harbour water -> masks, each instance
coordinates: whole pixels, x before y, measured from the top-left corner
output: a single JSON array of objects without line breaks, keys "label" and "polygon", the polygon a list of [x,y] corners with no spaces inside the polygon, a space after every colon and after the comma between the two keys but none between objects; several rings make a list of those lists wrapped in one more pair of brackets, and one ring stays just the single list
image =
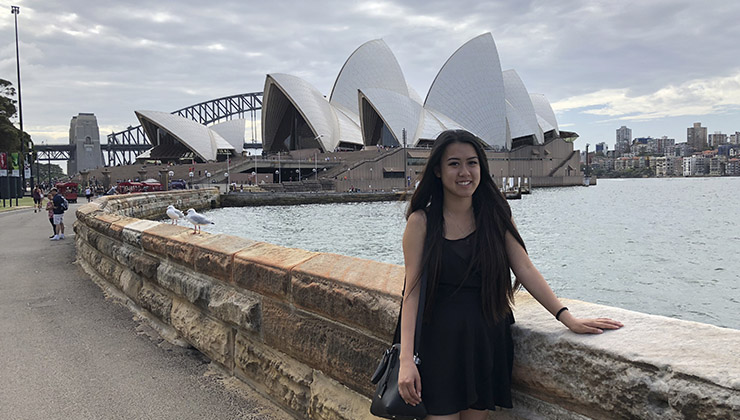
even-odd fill
[{"label": "harbour water", "polygon": [[[615,306],[637,311],[740,329],[740,273],[737,262],[740,251],[740,229],[738,215],[740,208],[740,178],[673,178],[669,179],[639,179],[599,180],[598,186],[536,189],[521,200],[510,201],[515,220],[533,261],[559,296]],[[231,208],[217,209],[206,213],[216,224],[207,231],[230,234],[289,247],[348,255],[397,264],[403,264],[401,244],[406,203],[398,202]]]}]

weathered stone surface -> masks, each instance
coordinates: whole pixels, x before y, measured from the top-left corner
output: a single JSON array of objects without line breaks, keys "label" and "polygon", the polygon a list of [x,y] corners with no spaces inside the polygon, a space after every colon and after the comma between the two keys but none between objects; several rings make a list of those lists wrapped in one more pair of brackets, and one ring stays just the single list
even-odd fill
[{"label": "weathered stone surface", "polygon": [[117,242],[107,236],[96,231],[91,230],[87,234],[87,241],[92,247],[106,256],[111,258],[115,257],[114,247],[116,246]]},{"label": "weathered stone surface", "polygon": [[191,230],[181,226],[165,224],[159,224],[141,232],[141,244],[144,249],[155,254],[166,257],[185,266],[194,267],[193,257],[194,249],[194,244],[201,242],[206,242],[212,240],[212,235],[192,235]]},{"label": "weathered stone surface", "polygon": [[564,328],[526,294],[517,297],[516,313],[517,322],[513,331],[516,344],[514,383],[516,388],[543,400],[593,418],[704,419],[732,418],[740,414],[740,337],[740,331],[720,328],[709,325],[637,313],[616,308],[569,300],[563,300],[574,315],[587,318],[606,316],[622,321],[626,327],[616,331],[607,331],[601,335],[576,335]]},{"label": "weathered stone surface", "polygon": [[100,213],[101,213],[101,208],[100,204],[94,202],[90,203],[84,204],[77,209],[75,213],[76,219],[81,222],[85,222],[87,218],[88,219]]},{"label": "weathered stone surface", "polygon": [[120,278],[120,286],[122,291],[130,298],[135,301],[138,297],[139,293],[143,283],[143,278],[137,274],[130,270],[122,268],[122,272]]},{"label": "weathered stone surface", "polygon": [[320,313],[334,320],[344,321],[357,327],[367,329],[379,337],[387,340],[391,339],[395,329],[401,299],[400,292],[396,294],[398,288],[402,286],[404,275],[403,267],[333,254],[321,254],[293,268],[291,279],[292,283],[291,295],[293,302],[298,306]]},{"label": "weathered stone surface", "polygon": [[123,217],[111,223],[109,232],[105,234],[119,241],[123,240],[122,236],[124,228],[128,225],[136,222],[139,220],[131,217]]},{"label": "weathered stone surface", "polygon": [[212,235],[214,239],[207,242],[201,242],[194,245],[194,258],[195,270],[199,272],[204,273],[227,282],[232,282],[232,271],[234,255],[243,249],[255,244],[255,241],[228,235]]},{"label": "weathered stone surface", "polygon": [[99,274],[99,275],[118,288],[122,290],[121,284],[121,280],[120,278],[123,271],[123,267],[113,260],[101,253],[99,259],[95,258],[96,264],[93,266]]},{"label": "weathered stone surface", "polygon": [[321,371],[349,387],[368,396],[374,390],[368,379],[375,370],[379,357],[389,345],[362,332],[300,310],[292,308],[286,304],[263,297],[262,308],[262,332],[265,343]]},{"label": "weathered stone surface", "polygon": [[232,353],[234,336],[233,329],[221,322],[203,313],[200,309],[181,299],[175,298],[172,305],[171,318],[172,325],[188,342],[207,356],[230,370],[233,369],[233,357]]},{"label": "weathered stone surface", "polygon": [[236,284],[250,290],[267,295],[282,297],[287,296],[290,279],[288,273],[294,266],[317,255],[316,253],[298,249],[286,248],[266,243],[257,243],[239,252],[234,255],[234,268],[233,279]]},{"label": "weathered stone surface", "polygon": [[213,281],[206,276],[178,266],[174,264],[163,262],[158,266],[156,280],[157,284],[167,290],[185,299],[191,303],[196,304],[203,308],[207,308],[210,298]]},{"label": "weathered stone surface", "polygon": [[141,232],[160,224],[159,222],[148,220],[136,220],[138,221],[129,224],[124,227],[122,234],[122,238],[123,242],[138,248],[141,248]]},{"label": "weathered stone surface", "polygon": [[239,331],[236,335],[235,350],[235,371],[236,375],[255,385],[268,395],[275,399],[278,403],[287,407],[298,414],[300,418],[307,418],[311,390],[310,389],[313,373],[312,369],[297,361],[256,341]]},{"label": "weathered stone surface", "polygon": [[369,398],[360,395],[339,383],[329,378],[320,372],[314,371],[313,381],[311,383],[311,397],[309,409],[309,418],[313,420],[360,420],[364,419],[371,420],[378,418],[370,414],[369,409],[371,402]]},{"label": "weathered stone surface", "polygon": [[210,298],[208,304],[208,308],[212,315],[221,320],[235,325],[243,329],[254,332],[258,332],[261,324],[261,300],[259,296],[244,290],[237,290],[232,287],[216,284],[210,289]]},{"label": "weathered stone surface", "polygon": [[140,248],[136,248],[124,243],[118,242],[114,244],[112,252],[118,262],[138,274],[149,279],[156,279],[157,272],[157,268],[159,264],[159,259],[153,257],[148,255],[142,250]]},{"label": "weathered stone surface", "polygon": [[326,279],[334,279],[355,287],[374,291],[391,296],[400,296],[403,288],[404,268],[398,265],[384,263],[334,254],[322,253],[293,267],[294,271],[303,275]]},{"label": "weathered stone surface", "polygon": [[162,321],[167,324],[171,324],[171,312],[173,303],[172,298],[165,293],[161,292],[153,285],[148,282],[144,282],[143,287],[140,289],[137,301],[144,308],[156,316]]}]

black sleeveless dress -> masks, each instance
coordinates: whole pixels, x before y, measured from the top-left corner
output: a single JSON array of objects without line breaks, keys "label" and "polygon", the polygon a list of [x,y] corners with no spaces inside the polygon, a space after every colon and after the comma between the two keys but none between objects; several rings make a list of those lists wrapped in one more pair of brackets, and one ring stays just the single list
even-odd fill
[{"label": "black sleeveless dress", "polygon": [[513,344],[510,327],[514,320],[512,315],[492,326],[485,321],[481,308],[481,274],[475,273],[464,280],[472,254],[472,239],[474,233],[465,238],[457,240],[443,240],[442,270],[429,317],[423,324],[419,355],[422,361],[419,367],[422,383],[422,399],[430,415],[447,415],[471,408],[481,410],[495,410],[496,406],[512,408],[510,387],[513,361]]}]

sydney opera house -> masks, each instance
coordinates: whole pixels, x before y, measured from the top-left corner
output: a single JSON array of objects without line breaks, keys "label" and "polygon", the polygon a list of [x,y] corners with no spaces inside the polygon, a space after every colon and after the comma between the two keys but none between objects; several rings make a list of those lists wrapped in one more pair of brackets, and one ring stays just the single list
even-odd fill
[{"label": "sydney opera house", "polygon": [[439,133],[447,129],[460,128],[473,132],[494,151],[507,151],[523,145],[540,145],[560,135],[554,113],[543,95],[529,93],[515,70],[502,71],[495,43],[489,32],[467,42],[450,57],[438,73],[425,98],[421,98],[407,83],[398,62],[383,40],[369,41],[355,50],[341,69],[328,99],[308,82],[298,77],[280,73],[268,74],[265,82],[262,119],[264,149],[273,152],[317,147],[325,152],[340,149],[358,149],[379,144],[385,146],[424,146],[430,144]]},{"label": "sydney opera house", "polygon": [[[410,87],[394,54],[383,40],[372,40],[358,47],[344,63],[328,96],[303,79],[289,74],[273,73],[266,75],[262,99],[261,122],[262,143],[265,154],[289,153],[299,155],[356,151],[382,147],[406,151],[389,155],[387,159],[355,165],[344,172],[334,170],[331,174],[340,190],[372,182],[376,188],[393,188],[418,174],[430,146],[439,133],[447,129],[465,129],[475,134],[486,144],[492,174],[504,176],[529,176],[535,185],[567,185],[580,183],[579,155],[571,145],[577,134],[559,130],[555,115],[545,95],[529,92],[515,70],[502,71],[496,45],[490,32],[469,40],[450,56],[439,71],[424,98]],[[163,159],[179,156],[204,162],[222,160],[230,154],[241,154],[244,141],[244,123],[237,120],[209,127],[176,115],[151,111],[137,111],[136,114],[154,147],[141,157],[148,159]]]}]

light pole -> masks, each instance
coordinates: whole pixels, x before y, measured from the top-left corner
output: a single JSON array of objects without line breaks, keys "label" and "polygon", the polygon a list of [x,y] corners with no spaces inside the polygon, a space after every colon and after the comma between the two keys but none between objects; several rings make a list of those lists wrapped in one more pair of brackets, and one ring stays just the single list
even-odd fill
[{"label": "light pole", "polygon": [[276,171],[278,175],[278,179],[280,184],[282,183],[281,172],[281,166],[280,153],[278,150],[278,170]]},{"label": "light pole", "polygon": [[298,169],[296,169],[296,171],[298,175],[298,181],[301,182],[301,173],[300,168]]},{"label": "light pole", "polygon": [[168,178],[165,180],[167,185],[166,186],[166,190],[168,191],[170,190],[170,186],[171,180],[172,179],[174,175],[174,171],[171,170],[167,172]]},{"label": "light pole", "polygon": [[229,171],[230,173],[230,166],[229,168],[230,162],[230,156],[231,155],[227,156],[227,170],[225,176],[226,174],[227,180],[227,192],[228,190],[228,185],[229,187],[231,183],[230,180],[230,176]]},{"label": "light pole", "polygon": [[17,6],[11,6],[11,12],[14,16],[15,26],[15,35],[16,53],[17,69],[18,91],[18,102],[19,120],[21,144],[21,155],[23,156],[24,164],[23,172],[21,173],[23,190],[25,193],[25,163],[27,158],[26,153],[26,147],[23,135],[24,130],[23,123],[22,101],[21,88],[20,66],[19,57],[18,27],[17,17],[20,12],[20,8]]}]

